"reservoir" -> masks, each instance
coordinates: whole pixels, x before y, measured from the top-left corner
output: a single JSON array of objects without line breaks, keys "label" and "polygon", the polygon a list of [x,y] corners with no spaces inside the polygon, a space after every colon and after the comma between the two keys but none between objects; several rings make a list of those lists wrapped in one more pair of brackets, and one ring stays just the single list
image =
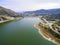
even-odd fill
[{"label": "reservoir", "polygon": [[39,34],[37,29],[34,27],[34,24],[40,22],[39,18],[33,17],[29,17],[31,18],[24,18],[20,20],[16,20],[4,23],[0,24],[0,45],[56,45],[54,44],[53,43],[46,40]]}]

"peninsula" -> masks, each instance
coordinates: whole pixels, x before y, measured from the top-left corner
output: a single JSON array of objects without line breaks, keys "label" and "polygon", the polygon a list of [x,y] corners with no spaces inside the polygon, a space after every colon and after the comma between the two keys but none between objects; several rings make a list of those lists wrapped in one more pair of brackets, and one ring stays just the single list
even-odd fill
[{"label": "peninsula", "polygon": [[[56,45],[60,45],[60,28],[59,28],[60,26],[59,26],[56,24],[57,26],[55,26],[55,22],[54,23],[49,23],[49,21],[47,21],[47,20],[41,17],[41,18],[38,19],[41,19],[42,22],[37,23],[33,26],[38,29],[38,31],[46,40],[50,41],[56,44]],[[54,26],[55,26],[55,27]]]}]

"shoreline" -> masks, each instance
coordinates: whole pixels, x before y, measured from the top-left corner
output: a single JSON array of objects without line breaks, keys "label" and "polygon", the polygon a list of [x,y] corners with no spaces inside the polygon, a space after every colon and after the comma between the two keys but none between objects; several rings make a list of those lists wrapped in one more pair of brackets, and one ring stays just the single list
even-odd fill
[{"label": "shoreline", "polygon": [[[42,32],[39,27],[36,26],[37,22],[35,25],[34,23],[34,27],[37,29],[38,29],[39,34],[45,39],[49,41],[54,43],[55,44],[60,45],[60,44],[59,44],[55,41],[54,40],[54,39],[46,37],[43,33],[42,35]],[[48,34],[47,36],[49,36]]]},{"label": "shoreline", "polygon": [[13,18],[12,20],[8,20],[0,21],[0,24],[3,23],[14,20]]},{"label": "shoreline", "polygon": [[22,19],[21,17],[13,18],[15,17],[9,17],[9,19],[1,21],[0,20],[0,24],[3,23],[10,21]]},{"label": "shoreline", "polygon": [[[3,17],[2,20],[0,20],[0,23],[2,23],[14,20],[15,18],[14,17],[6,16],[0,16]],[[4,17],[6,20],[3,19]]]},{"label": "shoreline", "polygon": [[[13,21],[11,20],[3,20],[5,21],[0,21],[0,23],[4,23],[9,21]],[[13,20],[14,20],[14,19],[13,18]]]}]

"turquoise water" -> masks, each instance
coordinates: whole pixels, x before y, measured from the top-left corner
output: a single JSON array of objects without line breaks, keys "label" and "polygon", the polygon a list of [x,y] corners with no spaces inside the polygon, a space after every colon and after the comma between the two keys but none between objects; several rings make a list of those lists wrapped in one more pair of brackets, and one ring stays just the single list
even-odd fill
[{"label": "turquoise water", "polygon": [[39,34],[37,29],[34,27],[34,23],[40,22],[41,21],[37,18],[23,18],[22,20],[16,21],[7,22],[2,24],[0,24],[0,45],[55,45],[53,43],[46,40]]}]

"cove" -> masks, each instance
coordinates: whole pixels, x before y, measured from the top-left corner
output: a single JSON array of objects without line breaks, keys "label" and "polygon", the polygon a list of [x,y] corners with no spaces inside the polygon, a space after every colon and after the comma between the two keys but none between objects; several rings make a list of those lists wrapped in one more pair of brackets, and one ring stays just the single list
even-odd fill
[{"label": "cove", "polygon": [[56,45],[54,44],[53,43],[46,40],[38,33],[38,31],[34,26],[34,24],[40,22],[39,18],[34,17],[30,17],[28,18],[24,18],[20,20],[16,21],[7,22],[7,23],[0,24],[0,45]]}]

